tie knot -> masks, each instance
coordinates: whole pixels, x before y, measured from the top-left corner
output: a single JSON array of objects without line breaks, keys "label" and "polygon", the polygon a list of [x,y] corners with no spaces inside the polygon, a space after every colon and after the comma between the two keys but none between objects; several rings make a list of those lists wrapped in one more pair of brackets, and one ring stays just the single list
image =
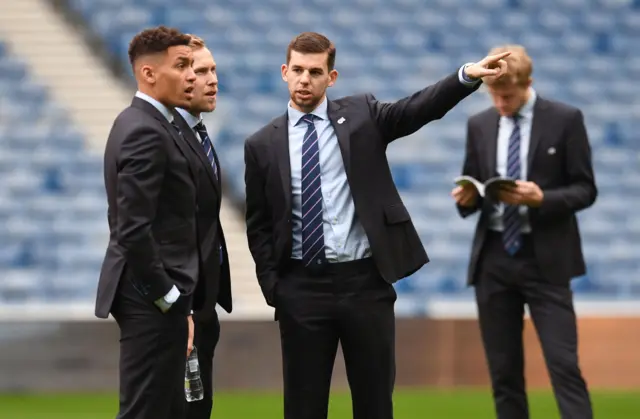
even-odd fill
[{"label": "tie knot", "polygon": [[201,120],[199,123],[195,125],[195,129],[200,132],[204,131],[205,132],[206,132],[206,128]]},{"label": "tie knot", "polygon": [[313,114],[306,114],[300,119],[309,125],[313,124],[315,117]]}]

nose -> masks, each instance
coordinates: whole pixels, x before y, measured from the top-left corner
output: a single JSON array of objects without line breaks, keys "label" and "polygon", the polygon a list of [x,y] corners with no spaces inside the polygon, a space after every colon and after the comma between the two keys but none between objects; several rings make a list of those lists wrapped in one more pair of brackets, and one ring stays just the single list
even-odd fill
[{"label": "nose", "polygon": [[192,83],[195,82],[196,78],[196,75],[192,67],[188,67],[187,71],[187,75],[186,79],[187,81]]},{"label": "nose", "polygon": [[304,71],[301,77],[300,82],[304,84],[308,84],[310,80],[310,76],[308,71]]},{"label": "nose", "polygon": [[211,84],[216,85],[218,84],[218,80],[217,73],[214,72],[213,75],[212,79]]}]

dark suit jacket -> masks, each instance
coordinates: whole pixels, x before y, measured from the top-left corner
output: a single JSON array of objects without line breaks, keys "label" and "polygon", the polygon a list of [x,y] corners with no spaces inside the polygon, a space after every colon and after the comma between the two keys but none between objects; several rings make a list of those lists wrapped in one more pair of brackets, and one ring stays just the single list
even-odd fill
[{"label": "dark suit jacket", "polygon": [[[337,136],[357,215],[368,237],[376,265],[381,275],[387,282],[392,283],[415,272],[429,260],[407,211],[394,184],[386,154],[388,143],[413,133],[429,122],[441,118],[460,101],[477,89],[460,84],[457,73],[445,78],[437,83],[395,103],[381,103],[371,94],[345,97],[328,103],[328,114]],[[273,293],[279,275],[290,259],[292,250],[291,189],[287,112],[247,138],[245,145],[246,220],[249,246],[255,262],[258,280],[267,303],[274,306]],[[343,117],[343,123],[337,123]]]},{"label": "dark suit jacket", "polygon": [[[223,231],[219,218],[222,199],[222,173],[217,154],[213,151],[215,161],[217,168],[217,178],[201,144],[187,123],[178,112],[174,112],[174,120],[183,133],[185,138],[196,152],[199,167],[197,187],[197,235],[200,248],[200,259],[202,263],[200,270],[200,278],[196,295],[197,300],[195,305],[202,307],[194,313],[194,319],[205,320],[212,316],[217,302],[228,312],[232,312],[232,303],[229,260]],[[220,260],[220,246],[222,250],[222,264]]]},{"label": "dark suit jacket", "polygon": [[[582,113],[579,109],[560,103],[547,100],[538,96],[534,107],[528,159],[528,180],[537,184],[544,192],[544,200],[540,208],[528,208],[536,257],[543,276],[552,283],[567,284],[572,277],[583,275],[586,271],[576,213],[591,206],[596,200],[597,192],[592,164],[591,150]],[[466,154],[462,172],[483,182],[496,174],[496,154],[499,114],[492,108],[471,117],[468,122]],[[487,231],[492,204],[487,200],[479,200],[475,208],[457,207],[462,217],[466,217],[481,209],[473,243],[468,274],[468,284],[475,282],[475,272]],[[556,153],[548,153],[551,148]]]},{"label": "dark suit jacket", "polygon": [[98,318],[107,318],[120,280],[124,278],[131,279],[139,291],[150,303],[167,294],[174,284],[187,301],[186,308],[190,308],[199,275],[200,251],[197,240],[196,218],[197,204],[196,200],[197,176],[193,169],[200,164],[191,148],[162,114],[149,103],[136,97],[129,106],[116,118],[107,141],[104,157],[104,173],[108,204],[108,217],[110,237],[98,284],[95,313]]}]

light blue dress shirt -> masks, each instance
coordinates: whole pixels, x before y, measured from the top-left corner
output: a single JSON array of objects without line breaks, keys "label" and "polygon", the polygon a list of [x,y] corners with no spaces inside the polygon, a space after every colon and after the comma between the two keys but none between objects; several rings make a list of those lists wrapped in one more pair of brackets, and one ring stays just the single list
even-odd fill
[{"label": "light blue dress shirt", "polygon": [[[319,156],[321,171],[323,218],[323,227],[326,257],[329,263],[352,261],[372,256],[368,238],[358,218],[347,178],[337,137],[328,117],[327,108],[328,103],[326,97],[312,113],[318,118],[314,123],[318,136]],[[292,259],[302,259],[301,175],[302,145],[308,125],[300,120],[305,114],[293,108],[290,101],[287,108],[288,116],[288,126],[292,197]],[[480,80],[469,80],[463,70],[469,63],[459,68],[458,77],[460,82],[471,87],[475,86]]]},{"label": "light blue dress shirt", "polygon": [[[520,179],[526,180],[528,175],[528,158],[534,107],[537,96],[534,89],[530,87],[530,96],[519,112],[520,117],[519,124],[520,133],[521,137],[520,142],[520,162],[521,170]],[[506,176],[507,172],[507,165],[509,142],[510,137],[515,125],[512,118],[501,116],[499,122],[496,153],[496,171],[501,176]],[[504,203],[494,204],[494,210],[490,217],[489,228],[494,231],[503,232],[503,223]],[[519,208],[519,212],[522,218],[522,233],[531,233],[531,228],[528,216],[528,207],[522,204]]]},{"label": "light blue dress shirt", "polygon": [[176,110],[185,120],[198,140],[202,143],[202,139],[199,134],[196,130],[195,127],[198,123],[202,122],[202,119],[193,115],[186,110],[181,108],[176,108]]},{"label": "light blue dress shirt", "polygon": [[164,105],[155,99],[148,95],[139,91],[135,92],[135,96],[149,103],[155,107],[169,122],[173,122],[173,116],[170,110]]}]

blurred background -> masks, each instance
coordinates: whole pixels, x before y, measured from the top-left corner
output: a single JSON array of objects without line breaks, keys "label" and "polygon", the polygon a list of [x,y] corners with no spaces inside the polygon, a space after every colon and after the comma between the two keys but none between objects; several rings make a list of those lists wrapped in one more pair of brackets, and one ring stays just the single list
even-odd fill
[{"label": "blurred background", "polygon": [[[113,418],[117,409],[118,329],[112,321],[98,321],[92,313],[98,274],[107,241],[106,201],[102,177],[102,151],[113,119],[131,100],[135,87],[127,59],[128,41],[139,30],[162,23],[204,37],[218,64],[220,88],[217,111],[205,119],[222,164],[226,192],[222,218],[230,253],[235,313],[221,313],[222,335],[216,354],[216,396],[214,418],[282,418],[279,337],[272,310],[263,302],[246,242],[243,214],[244,186],[243,142],[247,136],[285,110],[288,96],[279,72],[289,41],[299,32],[311,30],[326,34],[337,45],[338,84],[328,91],[331,98],[368,91],[382,100],[397,100],[457,70],[461,64],[480,59],[495,45],[506,43],[524,44],[534,61],[534,86],[540,96],[565,102],[583,109],[592,146],[599,196],[595,205],[579,215],[589,273],[573,281],[579,324],[581,364],[593,392],[596,415],[605,419],[640,418],[640,218],[636,218],[640,204],[640,1],[636,0],[49,0],[0,0],[0,419]],[[483,90],[465,100],[444,118],[391,145],[388,153],[395,179],[432,261],[421,270],[397,284],[398,418],[491,418],[493,414],[486,367],[478,332],[472,290],[463,286],[475,219],[460,220],[448,193],[461,169],[467,117],[491,104]],[[558,418],[534,329],[526,325],[527,373],[535,419]],[[343,363],[337,359],[331,413],[333,419],[351,417]]]}]

